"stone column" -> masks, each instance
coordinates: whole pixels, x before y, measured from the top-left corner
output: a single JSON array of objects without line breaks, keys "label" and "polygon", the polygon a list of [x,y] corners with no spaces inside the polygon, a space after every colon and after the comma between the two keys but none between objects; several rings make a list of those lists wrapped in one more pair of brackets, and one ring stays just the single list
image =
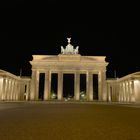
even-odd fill
[{"label": "stone column", "polygon": [[124,102],[124,82],[122,82],[122,102]]},{"label": "stone column", "polygon": [[123,83],[121,81],[120,85],[121,83],[120,94],[120,101],[123,102]]},{"label": "stone column", "polygon": [[7,100],[7,96],[8,86],[8,78],[6,78],[5,89],[4,101],[5,100]]},{"label": "stone column", "polygon": [[7,85],[6,87],[7,81],[6,83],[7,80],[5,76],[3,83],[3,100],[5,100],[6,93],[6,89]]},{"label": "stone column", "polygon": [[[20,93],[19,98],[20,100],[24,100],[24,94],[26,93],[25,89],[26,85],[23,81],[21,81],[20,86]],[[26,89],[27,91],[27,88]]]},{"label": "stone column", "polygon": [[130,102],[130,81],[128,81],[128,102]]},{"label": "stone column", "polygon": [[24,81],[20,80],[20,84],[18,85],[20,85],[19,98],[17,99],[21,100],[24,100],[24,94],[26,93],[25,88],[26,85]]},{"label": "stone column", "polygon": [[35,70],[32,70],[32,74],[31,85],[31,90],[30,99],[33,100],[38,100],[39,88],[39,71]]},{"label": "stone column", "polygon": [[14,100],[16,100],[18,92],[18,81],[16,79],[15,91]]},{"label": "stone column", "polygon": [[117,80],[116,85],[116,92],[117,100],[115,101],[119,102],[120,100],[120,95],[119,90],[120,86]]},{"label": "stone column", "polygon": [[93,99],[93,74],[91,72],[87,72],[86,77],[86,90],[87,100],[92,101]]},{"label": "stone column", "polygon": [[117,81],[117,88],[118,100],[116,101],[120,102],[120,85]]},{"label": "stone column", "polygon": [[27,82],[26,87],[26,100],[29,100],[29,88],[30,84],[31,83]]},{"label": "stone column", "polygon": [[123,99],[125,100],[123,100],[125,103],[126,99],[126,91],[125,80],[123,84],[123,88],[124,94],[122,95],[124,95]]},{"label": "stone column", "polygon": [[116,86],[114,82],[112,85],[112,87],[113,99],[113,101],[116,101],[116,91],[115,90]]},{"label": "stone column", "polygon": [[20,81],[17,81],[17,90],[15,99],[18,101],[19,100],[20,92]]},{"label": "stone column", "polygon": [[4,100],[5,98],[6,86],[6,78],[4,76],[2,81],[2,85],[1,89],[2,87],[1,92],[2,90],[1,95],[1,100]]},{"label": "stone column", "polygon": [[123,99],[123,85],[124,84],[120,83],[120,100],[122,103]]},{"label": "stone column", "polygon": [[128,92],[127,89],[127,81],[125,81],[125,102],[127,102],[127,96]]},{"label": "stone column", "polygon": [[14,89],[13,100],[16,100],[17,88],[17,81],[15,79]]},{"label": "stone column", "polygon": [[121,102],[121,97],[122,99],[121,92],[121,82],[118,84],[120,85],[119,90],[119,98],[120,100],[119,101]]},{"label": "stone column", "polygon": [[128,79],[126,82],[126,102],[129,102],[129,90]]},{"label": "stone column", "polygon": [[99,71],[98,76],[98,84],[99,88],[98,86],[99,95],[98,98],[99,96],[99,101],[106,101],[107,99],[106,85],[106,75],[105,71]]},{"label": "stone column", "polygon": [[8,88],[9,85],[8,82],[9,81],[7,77],[6,79],[5,85],[5,89],[4,100],[7,100]]},{"label": "stone column", "polygon": [[11,100],[13,100],[14,94],[15,82],[14,78],[12,81],[12,87],[11,96]]},{"label": "stone column", "polygon": [[36,70],[32,70],[32,74],[31,83],[31,87],[30,100],[35,100],[35,94],[36,90],[35,86],[36,76]]},{"label": "stone column", "polygon": [[14,80],[13,87],[12,100],[15,100],[15,96],[16,88],[16,80]]},{"label": "stone column", "polygon": [[126,86],[126,80],[124,83],[124,102],[126,102],[127,93]]},{"label": "stone column", "polygon": [[111,95],[110,92],[111,94],[110,89],[110,84],[108,82],[107,87],[107,89],[108,93],[107,91],[108,95],[108,100],[110,103],[111,99]]},{"label": "stone column", "polygon": [[64,73],[60,72],[58,74],[58,81],[57,94],[57,98],[58,100],[62,100],[63,96],[63,74]]},{"label": "stone column", "polygon": [[121,83],[119,83],[119,90],[118,88],[119,92],[118,90],[119,96],[119,100],[117,101],[121,102]]},{"label": "stone column", "polygon": [[38,100],[39,98],[39,80],[40,76],[39,78],[40,74],[38,70],[36,73],[36,93],[35,100]]},{"label": "stone column", "polygon": [[10,100],[12,100],[13,94],[14,84],[14,80],[12,78],[11,85],[11,91]]},{"label": "stone column", "polygon": [[7,78],[5,78],[5,84],[4,88],[6,89],[4,89],[3,100],[6,100],[7,92]]},{"label": "stone column", "polygon": [[45,82],[44,88],[45,86],[44,91],[44,100],[49,100],[50,99],[51,85],[51,75],[50,71],[46,71],[45,74],[45,80],[44,84]]},{"label": "stone column", "polygon": [[131,98],[131,102],[135,102],[135,88],[134,81],[132,81],[132,87],[131,85],[132,89]]},{"label": "stone column", "polygon": [[102,99],[102,87],[101,89],[102,85],[100,84],[102,84],[101,80],[102,82],[101,75],[101,71],[99,71],[98,76],[98,100],[101,101]]},{"label": "stone column", "polygon": [[8,87],[7,96],[7,100],[10,100],[11,92],[11,79],[9,79],[8,82]]},{"label": "stone column", "polygon": [[115,85],[117,86],[115,86],[116,96],[116,101],[118,102],[119,101],[119,97],[118,88],[118,84],[117,81]]},{"label": "stone column", "polygon": [[128,81],[126,81],[126,102],[128,102]]},{"label": "stone column", "polygon": [[79,100],[80,98],[80,73],[76,72],[75,74],[74,87],[74,94],[75,100]]},{"label": "stone column", "polygon": [[3,77],[0,77],[0,100],[2,100],[2,91],[3,81]]},{"label": "stone column", "polygon": [[111,86],[112,86],[112,100],[114,103],[115,99],[115,93],[114,86],[115,86],[113,82]]},{"label": "stone column", "polygon": [[106,71],[104,71],[106,70],[102,71],[102,94],[103,92],[102,96],[103,98],[102,97],[103,101],[107,101],[107,97],[106,86]]}]

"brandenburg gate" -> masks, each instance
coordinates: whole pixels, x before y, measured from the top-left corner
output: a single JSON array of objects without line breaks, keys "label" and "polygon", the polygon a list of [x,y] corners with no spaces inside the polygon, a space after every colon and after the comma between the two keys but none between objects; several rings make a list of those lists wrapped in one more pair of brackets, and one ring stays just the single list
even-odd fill
[{"label": "brandenburg gate", "polygon": [[101,101],[107,101],[106,82],[106,67],[109,63],[105,61],[106,56],[81,56],[79,53],[79,47],[78,45],[75,49],[74,47],[71,43],[71,38],[66,38],[68,39],[68,43],[66,47],[61,46],[61,53],[58,55],[33,55],[33,60],[29,62],[32,66],[31,90],[30,93],[30,100],[38,100],[39,98],[39,89],[40,83],[39,85],[40,74],[42,73],[45,75],[44,78],[43,100],[50,100],[51,89],[51,85],[52,79],[51,81],[52,74],[56,74],[58,75],[57,82],[57,100],[63,100],[63,80],[64,74],[73,74],[74,76],[74,100],[80,100],[80,74],[85,74],[86,76],[86,96],[87,96],[86,100],[91,101],[95,100],[94,99],[94,88],[93,84],[94,80],[93,81],[93,76],[95,73],[98,77],[98,100]]}]

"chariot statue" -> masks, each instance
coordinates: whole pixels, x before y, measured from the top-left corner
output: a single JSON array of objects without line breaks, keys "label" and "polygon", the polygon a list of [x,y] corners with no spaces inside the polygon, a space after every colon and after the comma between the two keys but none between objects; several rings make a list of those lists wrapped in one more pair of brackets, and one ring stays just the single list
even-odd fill
[{"label": "chariot statue", "polygon": [[68,43],[65,49],[63,48],[65,47],[61,46],[61,54],[78,54],[79,52],[79,46],[75,47],[77,48],[75,50],[72,44],[71,46],[71,38],[67,38],[68,42]]}]

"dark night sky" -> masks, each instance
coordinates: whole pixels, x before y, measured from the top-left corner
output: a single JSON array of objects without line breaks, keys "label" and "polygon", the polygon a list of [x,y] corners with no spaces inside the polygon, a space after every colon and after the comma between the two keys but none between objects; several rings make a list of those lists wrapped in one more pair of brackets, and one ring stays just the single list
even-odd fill
[{"label": "dark night sky", "polygon": [[137,31],[131,31],[133,24],[128,23],[123,19],[128,17],[126,16],[128,15],[122,16],[124,13],[119,14],[115,7],[109,8],[102,5],[98,6],[87,3],[82,3],[78,4],[70,2],[68,3],[56,2],[55,0],[44,3],[30,3],[23,0],[19,1],[14,1],[1,4],[2,13],[1,20],[0,43],[1,50],[0,51],[0,69],[6,70],[14,74],[19,75],[20,71],[20,68],[22,68],[22,75],[31,75],[31,67],[29,63],[32,59],[32,54],[37,54],[56,55],[60,53],[60,45],[65,46],[67,43],[67,37],[72,37],[71,44],[75,46],[79,45],[79,51],[81,55],[106,56],[106,61],[110,62],[107,68],[107,77],[114,77],[114,70],[116,70],[118,78],[130,73],[135,72],[140,70],[140,62],[139,64],[140,57],[138,48],[139,44],[137,44],[139,36]]}]

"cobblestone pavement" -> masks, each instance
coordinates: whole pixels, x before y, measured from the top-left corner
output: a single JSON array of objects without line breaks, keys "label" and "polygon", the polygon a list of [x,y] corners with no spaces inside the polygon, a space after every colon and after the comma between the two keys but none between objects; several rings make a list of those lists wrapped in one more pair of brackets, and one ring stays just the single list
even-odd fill
[{"label": "cobblestone pavement", "polygon": [[94,103],[88,102],[79,102],[81,103],[75,102],[0,102],[0,140],[140,140],[140,109],[139,104],[122,104],[112,103],[92,102]]}]

